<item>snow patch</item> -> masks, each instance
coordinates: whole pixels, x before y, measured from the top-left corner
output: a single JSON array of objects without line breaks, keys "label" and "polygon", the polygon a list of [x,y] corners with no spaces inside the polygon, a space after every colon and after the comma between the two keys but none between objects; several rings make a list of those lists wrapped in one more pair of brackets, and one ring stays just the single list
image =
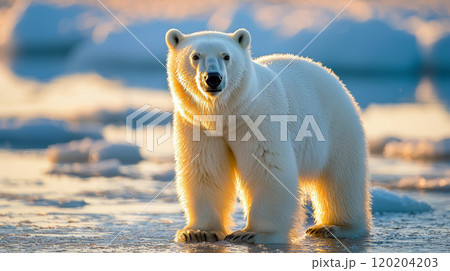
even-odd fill
[{"label": "snow patch", "polygon": [[372,199],[372,212],[375,213],[393,212],[394,213],[411,213],[431,211],[432,209],[430,205],[424,202],[417,201],[405,195],[400,195],[384,188],[378,187],[374,187],[371,189]]}]

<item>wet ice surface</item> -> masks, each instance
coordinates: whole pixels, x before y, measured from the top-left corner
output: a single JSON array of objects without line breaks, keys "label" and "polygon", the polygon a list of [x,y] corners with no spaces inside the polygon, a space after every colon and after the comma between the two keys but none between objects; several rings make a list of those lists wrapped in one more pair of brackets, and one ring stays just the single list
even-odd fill
[{"label": "wet ice surface", "polygon": [[[372,234],[364,240],[341,240],[342,244],[338,240],[303,237],[292,245],[242,245],[223,242],[211,244],[177,244],[172,241],[176,231],[184,226],[184,220],[176,198],[174,183],[168,184],[173,174],[173,160],[169,157],[157,157],[149,158],[134,166],[124,166],[120,170],[134,172],[131,176],[120,176],[111,178],[99,177],[82,178],[63,175],[50,175],[46,173],[51,166],[43,151],[18,151],[0,150],[0,252],[347,252],[346,246],[351,252],[448,252],[450,248],[450,200],[446,191],[391,190],[416,200],[426,202],[434,209],[430,212],[412,213],[375,213]],[[426,176],[429,169],[448,178],[448,163],[443,162],[430,164],[391,161],[379,158],[371,158],[372,175],[375,183],[382,184],[397,180],[408,175],[408,170],[414,174],[422,173]],[[236,228],[241,227],[245,224],[238,209],[235,215]],[[396,163],[397,172],[390,171],[388,165]],[[148,204],[167,184],[168,186],[153,202]],[[311,224],[310,219],[305,228]]]}]

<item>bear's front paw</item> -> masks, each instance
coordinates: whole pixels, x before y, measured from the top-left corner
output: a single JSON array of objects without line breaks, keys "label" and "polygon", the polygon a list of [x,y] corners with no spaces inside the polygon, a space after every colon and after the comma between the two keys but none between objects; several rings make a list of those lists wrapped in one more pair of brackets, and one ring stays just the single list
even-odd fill
[{"label": "bear's front paw", "polygon": [[336,232],[336,230],[335,226],[327,225],[316,225],[307,229],[306,234],[317,237],[332,238]]},{"label": "bear's front paw", "polygon": [[206,242],[212,242],[223,241],[225,236],[224,232],[216,231],[191,230],[184,229],[178,231],[175,238],[175,242],[180,243],[185,243]]},{"label": "bear's front paw", "polygon": [[230,234],[225,237],[225,241],[236,243],[255,243],[255,239],[256,233],[254,232],[248,232],[240,230],[238,231],[236,231]]}]

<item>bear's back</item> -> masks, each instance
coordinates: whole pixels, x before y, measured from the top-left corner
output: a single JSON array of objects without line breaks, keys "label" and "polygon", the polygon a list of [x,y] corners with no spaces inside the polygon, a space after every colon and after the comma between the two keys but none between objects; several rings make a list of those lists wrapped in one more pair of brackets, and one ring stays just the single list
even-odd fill
[{"label": "bear's back", "polygon": [[[331,69],[324,66],[320,62],[315,62],[309,58],[301,57],[289,54],[273,54],[254,59],[255,63],[269,69],[273,74],[272,80],[279,81],[282,85],[287,97],[291,98],[293,103],[307,107],[312,103],[316,106],[321,106],[322,110],[327,111],[331,114],[330,109],[334,108],[337,101],[341,101],[344,103],[351,103],[350,109],[359,110],[352,96]],[[308,104],[304,104],[307,100]]]}]

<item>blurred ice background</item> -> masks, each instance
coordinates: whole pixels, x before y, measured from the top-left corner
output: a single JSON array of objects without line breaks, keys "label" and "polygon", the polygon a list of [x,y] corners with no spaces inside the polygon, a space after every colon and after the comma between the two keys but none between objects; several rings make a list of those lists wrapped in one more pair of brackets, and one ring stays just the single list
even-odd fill
[{"label": "blurred ice background", "polygon": [[[225,244],[179,245],[172,242],[173,235],[184,223],[172,183],[151,205],[146,205],[174,178],[172,147],[169,140],[152,152],[125,143],[125,117],[145,103],[169,112],[172,108],[164,67],[103,7],[102,3],[128,27],[164,65],[167,51],[163,36],[168,29],[177,28],[186,33],[207,29],[231,32],[244,26],[252,34],[252,52],[255,57],[272,53],[299,53],[321,29],[329,23],[349,1],[215,1],[143,0],[139,1],[97,0],[0,0],[0,251],[101,251],[129,223],[127,228],[104,251],[175,252],[286,252],[337,252],[346,250],[337,242],[306,237],[291,246],[238,246]],[[450,189],[450,2],[443,0],[385,1],[355,0],[302,54],[333,69],[353,94],[363,110],[362,115],[371,150],[370,166],[373,188],[374,228],[370,237],[357,241],[345,240],[344,244],[354,252],[449,252],[450,203],[448,197]],[[237,227],[243,225],[240,207],[236,208]]]}]

